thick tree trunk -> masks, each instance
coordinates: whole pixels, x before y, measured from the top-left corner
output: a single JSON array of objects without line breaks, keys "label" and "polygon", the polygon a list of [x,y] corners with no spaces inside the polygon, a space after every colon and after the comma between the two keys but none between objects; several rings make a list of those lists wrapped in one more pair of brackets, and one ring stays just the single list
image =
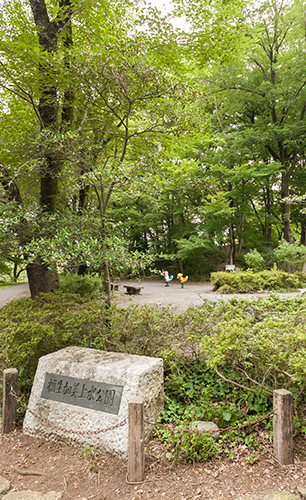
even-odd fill
[{"label": "thick tree trunk", "polygon": [[28,277],[31,296],[32,298],[37,296],[42,293],[47,293],[59,287],[58,276],[56,272],[48,267],[48,265],[44,263],[40,257],[37,257],[32,263],[27,264],[27,273]]},{"label": "thick tree trunk", "polygon": [[[38,29],[39,44],[42,50],[51,54],[56,52],[59,38],[63,34],[65,47],[69,49],[72,44],[71,19],[72,7],[72,0],[59,0],[59,10],[57,18],[50,20],[45,0],[29,0],[35,24]],[[41,93],[38,108],[41,129],[49,131],[51,135],[59,129],[59,111],[57,81],[58,77],[50,64],[41,68],[40,81]],[[40,173],[40,205],[43,212],[50,213],[55,213],[58,188],[58,177],[62,164],[62,155],[56,152],[46,155]],[[32,298],[42,293],[49,292],[59,287],[59,283],[57,271],[51,268],[39,256],[27,266],[27,273]],[[66,127],[73,115],[72,105],[73,95],[69,89],[65,93],[62,119]],[[68,55],[64,64],[68,65]]]}]

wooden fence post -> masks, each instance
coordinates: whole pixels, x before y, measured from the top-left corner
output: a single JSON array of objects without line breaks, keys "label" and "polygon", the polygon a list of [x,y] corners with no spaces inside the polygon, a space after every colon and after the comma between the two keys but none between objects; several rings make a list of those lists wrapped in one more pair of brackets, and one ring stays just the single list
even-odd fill
[{"label": "wooden fence post", "polygon": [[282,465],[288,465],[294,463],[293,440],[293,397],[291,392],[283,389],[273,391],[273,408],[274,412],[273,419],[273,442],[275,457]]},{"label": "wooden fence post", "polygon": [[128,426],[129,424],[128,433],[128,470],[127,479],[129,483],[141,483],[144,479],[144,402],[142,398],[136,397],[129,400],[128,407]]},{"label": "wooden fence post", "polygon": [[14,392],[17,393],[17,389],[18,371],[14,368],[9,369],[5,369],[3,372],[3,394],[2,417],[2,434],[8,433],[14,430],[16,426],[16,417],[17,401],[15,397],[11,395],[11,388],[13,388]]}]

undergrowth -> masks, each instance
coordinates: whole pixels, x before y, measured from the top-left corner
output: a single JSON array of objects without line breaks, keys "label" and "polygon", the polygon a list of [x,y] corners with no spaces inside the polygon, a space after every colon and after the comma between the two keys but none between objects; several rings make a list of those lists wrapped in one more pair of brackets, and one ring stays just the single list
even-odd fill
[{"label": "undergrowth", "polygon": [[[294,397],[295,419],[295,430],[304,432],[306,427],[302,411],[305,405],[306,302],[305,297],[283,299],[276,295],[249,300],[236,298],[226,302],[204,302],[202,307],[191,308],[179,315],[166,308],[155,306],[138,307],[132,306],[125,310],[112,306],[108,310],[100,299],[84,297],[74,294],[56,292],[44,295],[38,301],[27,298],[12,302],[0,310],[0,369],[17,367],[19,374],[19,391],[24,401],[28,399],[39,357],[71,345],[164,358],[165,372],[165,407],[159,423],[176,428],[155,427],[155,433],[169,448],[174,461],[183,456],[188,460],[206,460],[222,452],[231,455],[233,443],[242,443],[251,450],[258,445],[253,425],[231,430],[216,440],[210,435],[190,434],[189,430],[197,420],[214,421],[220,428],[233,427],[252,421],[272,411],[272,394],[274,389],[285,388],[291,391]],[[264,430],[266,436],[271,437],[271,418],[255,426]]]}]

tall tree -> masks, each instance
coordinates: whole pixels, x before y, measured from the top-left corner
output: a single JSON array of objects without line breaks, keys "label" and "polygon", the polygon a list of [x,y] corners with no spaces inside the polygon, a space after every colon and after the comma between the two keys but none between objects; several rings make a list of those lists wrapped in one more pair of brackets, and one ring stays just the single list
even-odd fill
[{"label": "tall tree", "polygon": [[[243,162],[247,167],[244,174],[245,182],[253,187],[249,194],[248,202],[261,226],[264,238],[267,242],[272,240],[272,221],[278,225],[277,216],[281,212],[282,233],[285,241],[294,242],[294,235],[292,229],[289,196],[291,186],[302,162],[305,148],[306,130],[305,114],[306,108],[304,36],[293,15],[291,2],[271,0],[258,5],[251,11],[247,11],[247,18],[249,25],[249,36],[251,41],[244,60],[235,64],[225,65],[209,80],[210,90],[214,89],[215,95],[211,97],[212,123],[215,131],[219,130],[220,143],[219,156],[229,169],[238,169]],[[256,191],[263,194],[260,199],[257,195]],[[231,157],[232,165],[225,159]],[[274,198],[274,208],[271,202]]]},{"label": "tall tree", "polygon": [[[37,107],[37,113],[40,123],[42,133],[51,134],[57,133],[61,123],[59,116],[60,103],[58,94],[59,90],[57,84],[58,76],[52,66],[52,55],[57,52],[62,37],[65,48],[70,48],[72,44],[71,19],[72,14],[73,0],[60,0],[58,9],[53,19],[51,19],[46,6],[45,0],[29,0],[37,32],[40,50],[51,56],[46,62],[42,62],[39,67],[39,85],[40,95]],[[62,167],[63,158],[60,151],[48,150],[40,169],[40,206],[43,213],[54,213],[56,208],[56,202],[58,191],[58,175]],[[52,290],[59,286],[58,278],[56,269],[50,269],[50,264],[38,256],[27,265],[27,271],[30,289],[32,297]],[[62,122],[66,124],[71,120],[71,93],[65,89],[62,110]]]},{"label": "tall tree", "polygon": [[[106,221],[106,211],[113,192],[127,182],[137,167],[137,157],[145,152],[145,140],[151,134],[161,134],[172,127],[177,117],[175,108],[178,98],[176,72],[179,66],[179,50],[174,52],[175,44],[171,38],[171,26],[162,24],[162,28],[152,21],[149,38],[143,21],[141,30],[137,29],[140,20],[129,14],[130,4],[108,5],[108,9],[102,9],[100,2],[49,2],[32,0],[31,5],[33,21],[21,1],[14,6],[24,21],[16,26],[12,25],[2,45],[3,64],[0,85],[13,95],[31,105],[37,118],[40,130],[31,151],[36,180],[40,182],[39,207],[31,206],[31,216],[22,221],[24,232],[22,240],[29,262],[27,268],[32,296],[51,290],[58,285],[56,269],[52,267],[57,258],[48,259],[48,241],[58,235],[54,226],[61,218],[65,207],[77,207],[80,217],[87,208],[99,211],[101,223],[101,241],[106,240],[110,226]],[[13,43],[9,35],[15,29],[20,37]],[[19,73],[21,63],[27,68],[23,76]],[[98,200],[89,197],[91,188]],[[72,30],[76,41],[76,47],[72,41]],[[29,40],[21,40],[22,35],[28,36]],[[72,18],[77,18],[77,22],[72,26]],[[7,57],[12,51],[15,57]],[[109,276],[106,268],[108,288]],[[11,180],[14,174],[11,168]]]},{"label": "tall tree", "polygon": [[[61,151],[49,145],[60,131],[62,126],[71,119],[68,109],[71,104],[71,97],[66,90],[61,94],[59,86],[60,76],[60,55],[66,49],[66,58],[62,67],[62,72],[67,64],[67,52],[72,44],[71,19],[75,3],[71,0],[61,0],[55,5],[48,4],[43,0],[30,0],[32,20],[26,5],[21,2],[17,2],[13,6],[8,3],[3,6],[2,27],[5,34],[2,39],[0,47],[1,55],[1,87],[5,89],[32,106],[38,121],[40,132],[39,136],[40,148],[39,169],[38,176],[40,185],[39,202],[40,207],[37,213],[37,224],[41,214],[53,214],[56,209],[56,203],[58,192],[58,177],[63,164],[63,156]],[[48,262],[38,255],[28,263],[27,270],[31,294],[35,296],[42,292],[47,292],[58,287],[58,278],[56,269],[52,268]],[[29,236],[28,226],[24,218],[21,223],[20,233],[22,246],[27,245]],[[18,14],[19,22],[12,23],[13,16]],[[6,170],[5,164],[2,168],[2,177],[4,180]],[[22,205],[22,199],[19,195],[18,204]],[[15,179],[10,185],[17,184]]]}]

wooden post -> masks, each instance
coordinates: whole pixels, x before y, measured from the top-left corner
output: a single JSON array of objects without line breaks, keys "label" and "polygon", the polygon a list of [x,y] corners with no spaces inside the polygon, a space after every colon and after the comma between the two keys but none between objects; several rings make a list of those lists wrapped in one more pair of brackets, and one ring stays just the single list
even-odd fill
[{"label": "wooden post", "polygon": [[11,388],[13,388],[14,392],[17,393],[17,387],[18,371],[14,368],[9,369],[5,369],[3,372],[3,395],[2,418],[2,434],[8,433],[14,430],[16,426],[16,415],[17,401],[15,397],[11,395]]},{"label": "wooden post", "polygon": [[128,407],[128,423],[129,427],[128,432],[128,470],[127,479],[129,483],[141,483],[144,479],[144,402],[142,398],[136,397],[129,400]]},{"label": "wooden post", "polygon": [[294,464],[293,441],[293,397],[291,392],[283,389],[273,391],[273,407],[274,411],[273,420],[273,442],[275,457],[282,465]]}]

